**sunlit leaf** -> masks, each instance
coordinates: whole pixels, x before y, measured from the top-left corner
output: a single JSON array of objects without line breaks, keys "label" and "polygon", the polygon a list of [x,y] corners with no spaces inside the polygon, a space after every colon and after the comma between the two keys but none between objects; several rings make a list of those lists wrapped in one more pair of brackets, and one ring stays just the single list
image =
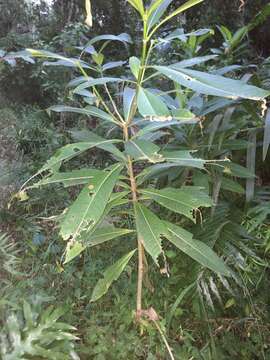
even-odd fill
[{"label": "sunlit leaf", "polygon": [[142,116],[167,116],[171,115],[166,105],[162,100],[161,97],[158,96],[152,93],[148,90],[141,87],[139,89],[137,101],[139,111]]},{"label": "sunlit leaf", "polygon": [[144,140],[131,140],[125,144],[125,150],[127,154],[131,156],[134,160],[148,160],[148,161],[153,163],[160,162],[164,161],[164,160],[163,156],[159,154],[160,148],[152,142]]}]

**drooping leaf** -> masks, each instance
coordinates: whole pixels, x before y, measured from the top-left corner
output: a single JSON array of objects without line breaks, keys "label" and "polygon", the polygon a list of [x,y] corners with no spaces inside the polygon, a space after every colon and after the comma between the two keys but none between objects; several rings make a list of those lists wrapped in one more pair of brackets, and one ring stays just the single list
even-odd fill
[{"label": "drooping leaf", "polygon": [[141,115],[145,117],[148,116],[170,116],[170,113],[166,105],[162,100],[161,97],[158,96],[152,93],[148,90],[141,87],[140,86],[137,99],[138,109]]},{"label": "drooping leaf", "polygon": [[102,66],[102,70],[104,71],[112,69],[119,67],[122,67],[125,63],[126,65],[126,61],[112,61],[114,62],[109,62],[105,64]]},{"label": "drooping leaf", "polygon": [[116,123],[112,116],[100,109],[92,106],[88,106],[85,108],[78,108],[62,105],[56,105],[58,106],[53,106],[48,109],[55,112],[67,112],[83,114],[89,116],[91,116],[99,118],[109,122]]},{"label": "drooping leaf", "polygon": [[136,249],[129,253],[124,256],[114,264],[108,268],[107,269],[103,274],[103,278],[99,280],[93,291],[91,299],[91,302],[94,302],[101,298],[102,296],[106,294],[113,281],[116,281],[124,270],[130,260],[136,251]]},{"label": "drooping leaf", "polygon": [[[263,162],[266,158],[267,154],[270,143],[270,109],[268,109],[267,112],[265,122],[264,138],[263,143]],[[270,3],[269,6],[270,8]]]},{"label": "drooping leaf", "polygon": [[128,120],[129,119],[132,107],[136,93],[136,92],[134,89],[127,87],[124,88],[123,97],[123,108],[124,112],[125,120]]},{"label": "drooping leaf", "polygon": [[129,34],[125,33],[122,33],[118,35],[106,34],[97,36],[92,39],[87,43],[87,47],[99,41],[118,41],[124,43],[132,43],[132,40]]},{"label": "drooping leaf", "polygon": [[211,248],[202,242],[197,240],[193,240],[193,235],[182,228],[176,225],[166,222],[167,231],[166,238],[182,251],[199,263],[204,266],[210,269],[219,274],[227,276],[231,276],[231,271],[226,265],[223,260],[221,260]]},{"label": "drooping leaf", "polygon": [[254,178],[255,176],[255,174],[253,173],[248,169],[247,168],[235,163],[226,161],[228,162],[219,162],[219,165],[223,165],[224,167],[223,173],[229,175],[240,178]]},{"label": "drooping leaf", "polygon": [[85,20],[85,23],[90,27],[94,26],[93,25],[93,20],[92,15],[91,4],[90,0],[85,0],[85,7],[87,16]]},{"label": "drooping leaf", "polygon": [[159,154],[160,148],[152,142],[144,140],[131,140],[125,144],[125,150],[127,154],[131,156],[134,160],[147,160],[152,163],[160,162],[164,161],[164,160],[163,156]]},{"label": "drooping leaf", "polygon": [[111,171],[104,171],[102,175],[94,178],[93,181],[86,185],[75,201],[70,207],[60,224],[60,234],[64,240],[73,240],[71,241],[79,240],[81,236],[91,232],[97,225],[102,216],[117,180],[122,169],[122,164],[118,164],[112,167]]},{"label": "drooping leaf", "polygon": [[237,182],[233,180],[226,177],[222,177],[221,183],[221,187],[222,189],[237,193],[241,194],[245,194],[245,189]]},{"label": "drooping leaf", "polygon": [[270,95],[270,92],[251,85],[247,85],[245,82],[228,78],[222,76],[205,73],[195,70],[175,68],[172,64],[171,66],[154,66],[153,68],[166,76],[175,82],[183,86],[191,89],[199,93],[216,96],[224,97],[233,99],[244,98],[254,100],[261,100]]},{"label": "drooping leaf", "polygon": [[101,170],[91,169],[83,169],[79,170],[74,170],[70,172],[60,172],[54,173],[50,176],[44,178],[34,184],[31,188],[34,187],[39,187],[41,186],[55,184],[60,183],[64,185],[66,187],[83,184],[90,183],[90,182],[94,177],[102,175],[102,171]]},{"label": "drooping leaf", "polygon": [[[256,131],[250,131],[248,138],[250,146],[247,149],[247,158],[246,156],[247,169],[251,172],[255,173],[256,162],[257,142],[257,135]],[[254,195],[255,185],[255,178],[250,178],[252,179],[247,179],[246,184],[246,201],[249,202],[253,199]]]},{"label": "drooping leaf", "polygon": [[135,204],[135,215],[136,225],[137,231],[142,242],[146,250],[151,256],[156,264],[158,264],[158,258],[162,251],[161,239],[162,235],[166,232],[166,228],[161,220],[151,211],[145,206],[139,203]]},{"label": "drooping leaf", "polygon": [[171,188],[167,188],[159,190],[149,188],[140,190],[141,193],[147,196],[170,210],[186,216],[194,221],[193,210],[197,209],[200,207],[212,207],[212,202],[210,198],[207,194],[202,191],[203,189],[198,187],[192,186],[184,186],[179,189]]},{"label": "drooping leaf", "polygon": [[205,164],[206,164],[206,161],[202,159],[193,157],[191,151],[180,150],[178,151],[165,151],[161,153],[164,157],[167,162],[175,163],[179,166],[192,167],[196,168],[203,169]]},{"label": "drooping leaf", "polygon": [[61,165],[64,161],[67,161],[79,155],[85,151],[95,147],[99,147],[100,148],[105,146],[103,145],[111,144],[116,142],[120,142],[121,141],[113,140],[108,140],[102,139],[104,140],[89,142],[80,142],[66,145],[58,150],[46,163],[41,169],[39,173],[50,169],[54,171],[59,169]]}]

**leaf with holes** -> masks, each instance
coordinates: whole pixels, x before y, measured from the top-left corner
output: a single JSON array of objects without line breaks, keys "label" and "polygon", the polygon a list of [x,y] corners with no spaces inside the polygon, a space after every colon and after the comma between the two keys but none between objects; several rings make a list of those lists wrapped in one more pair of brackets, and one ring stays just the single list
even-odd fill
[{"label": "leaf with holes", "polygon": [[163,156],[159,154],[160,148],[152,142],[144,140],[131,140],[125,144],[125,152],[135,160],[147,160],[152,163],[155,163],[164,161],[164,160]]},{"label": "leaf with holes", "polygon": [[186,216],[194,221],[193,210],[197,209],[201,207],[212,207],[212,202],[208,195],[202,191],[203,189],[199,187],[191,186],[184,186],[179,189],[171,188],[167,188],[159,190],[148,188],[149,189],[140,190],[140,192],[156,202],[172,211]]},{"label": "leaf with holes", "polygon": [[114,187],[118,179],[123,165],[118,164],[113,166],[110,171],[104,171],[101,176],[95,177],[92,182],[86,185],[79,195],[78,197],[68,210],[60,224],[60,234],[64,240],[77,240],[94,230],[101,218],[105,209]]},{"label": "leaf with holes", "polygon": [[264,90],[254,86],[245,84],[245,82],[228,78],[221,76],[183,68],[174,68],[174,64],[169,66],[154,66],[153,68],[166,76],[173,81],[196,92],[209,95],[217,96],[234,99],[244,98],[254,100],[261,100],[270,95],[270,91]]}]

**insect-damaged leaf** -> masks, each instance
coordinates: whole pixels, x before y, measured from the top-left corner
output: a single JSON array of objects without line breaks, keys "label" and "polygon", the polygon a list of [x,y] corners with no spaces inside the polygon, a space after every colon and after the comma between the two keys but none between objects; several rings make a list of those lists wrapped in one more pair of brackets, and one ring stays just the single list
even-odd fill
[{"label": "insect-damaged leaf", "polygon": [[175,68],[172,64],[171,66],[154,66],[153,68],[166,76],[175,82],[183,86],[191,89],[199,93],[216,96],[218,96],[235,99],[244,98],[254,100],[261,100],[270,95],[270,92],[251,85],[247,85],[245,82],[228,78],[222,76],[210,74],[198,71],[179,67]]},{"label": "insect-damaged leaf", "polygon": [[131,156],[134,160],[147,160],[152,163],[155,163],[164,161],[164,159],[162,155],[158,154],[160,150],[160,148],[152,142],[144,140],[131,140],[125,144],[125,149],[127,154]]},{"label": "insect-damaged leaf", "polygon": [[179,189],[173,188],[167,188],[159,190],[153,189],[148,188],[140,191],[142,194],[146,195],[156,202],[172,211],[182,214],[186,216],[192,220],[194,220],[193,215],[193,210],[197,209],[200,207],[209,207],[212,205],[212,201],[208,195],[202,191],[203,189],[199,187],[191,186],[184,186]]},{"label": "insect-damaged leaf", "polygon": [[91,302],[95,302],[105,294],[106,294],[113,281],[116,281],[124,270],[130,260],[136,251],[136,249],[129,253],[124,256],[114,264],[108,268],[107,269],[103,274],[103,278],[99,280],[93,291],[91,299]]},{"label": "insect-damaged leaf", "polygon": [[95,178],[90,184],[86,185],[79,195],[78,197],[68,210],[64,218],[60,224],[60,234],[64,240],[77,240],[86,234],[91,232],[97,225],[102,216],[116,182],[122,169],[122,165],[118,164],[112,167],[111,171],[104,171],[102,175]]}]

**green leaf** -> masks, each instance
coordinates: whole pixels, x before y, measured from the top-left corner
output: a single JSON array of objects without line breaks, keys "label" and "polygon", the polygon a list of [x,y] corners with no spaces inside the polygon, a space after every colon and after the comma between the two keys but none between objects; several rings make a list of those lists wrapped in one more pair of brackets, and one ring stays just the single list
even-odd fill
[{"label": "green leaf", "polygon": [[55,184],[60,183],[64,185],[66,187],[83,184],[89,183],[92,178],[96,177],[101,176],[103,172],[101,170],[91,169],[83,169],[79,170],[75,170],[70,172],[63,172],[55,173],[50,176],[44,178],[39,181],[32,186],[30,187],[32,188],[47,185]]},{"label": "green leaf", "polygon": [[152,163],[155,163],[164,161],[164,159],[162,155],[158,154],[160,150],[160,148],[156,145],[149,141],[143,140],[131,140],[125,144],[125,150],[127,154],[131,156],[134,160],[146,160]]},{"label": "green leaf", "polygon": [[[86,130],[71,130],[70,132],[72,135],[73,139],[77,141],[88,142],[101,142],[105,140],[105,139],[90,131],[85,129]],[[98,146],[101,150],[107,151],[114,155],[117,159],[124,161],[125,161],[125,155],[115,146],[110,142],[105,142],[107,143],[103,143]],[[115,140],[116,143],[119,140]]]},{"label": "green leaf", "polygon": [[241,194],[245,194],[245,190],[238,182],[234,181],[233,180],[226,177],[222,177],[221,187],[222,189],[237,193]]},{"label": "green leaf", "polygon": [[138,79],[141,63],[139,59],[136,57],[134,56],[129,59],[129,65],[132,72],[132,73],[136,79]]},{"label": "green leaf", "polygon": [[104,294],[106,294],[113,281],[116,281],[124,270],[130,260],[136,251],[136,249],[129,253],[124,256],[114,264],[108,268],[107,269],[104,273],[103,275],[103,279],[100,279],[94,289],[92,294],[91,301],[92,302],[94,302],[101,298]]},{"label": "green leaf", "polygon": [[143,0],[127,0],[129,4],[135,8],[140,14],[143,19],[144,16],[144,9]]},{"label": "green leaf", "polygon": [[169,66],[154,66],[153,68],[166,76],[175,82],[196,92],[209,95],[224,97],[234,99],[244,98],[254,100],[261,100],[270,95],[270,92],[251,85],[247,85],[245,82],[228,78],[222,76],[210,74],[194,70],[176,68],[173,65]]},{"label": "green leaf", "polygon": [[147,12],[147,16],[148,20],[147,21],[147,25],[148,31],[156,24],[158,23],[160,19],[166,11],[168,7],[172,2],[174,0],[157,0],[153,2]]},{"label": "green leaf", "polygon": [[167,188],[160,190],[152,189],[148,188],[146,189],[140,190],[141,193],[147,196],[161,205],[176,213],[182,214],[194,221],[193,210],[197,209],[200,207],[212,207],[212,202],[208,195],[202,191],[202,188],[193,186],[184,186],[179,189],[171,188]]},{"label": "green leaf", "polygon": [[75,201],[70,207],[60,224],[60,234],[64,240],[69,240],[74,241],[91,232],[97,225],[102,216],[112,192],[122,169],[122,164],[117,164],[112,167],[111,171],[104,171],[102,175],[93,179],[93,182],[85,186]]},{"label": "green leaf", "polygon": [[97,108],[92,106],[88,106],[85,108],[77,108],[68,106],[60,105],[56,105],[58,106],[53,106],[48,109],[49,110],[56,112],[67,112],[83,114],[84,115],[96,117],[112,123],[117,123],[113,118],[112,116],[105,112]]},{"label": "green leaf", "polygon": [[[268,109],[267,112],[265,122],[264,136],[263,145],[263,161],[265,161],[267,154],[270,143],[270,109]],[[269,5],[270,7],[270,4]]]},{"label": "green leaf", "polygon": [[137,231],[142,242],[146,250],[151,256],[156,264],[158,265],[158,256],[162,253],[161,238],[166,232],[166,228],[161,220],[151,211],[145,206],[139,203],[135,204],[135,215],[136,225]]},{"label": "green leaf", "polygon": [[145,117],[148,116],[165,116],[165,117],[170,115],[170,113],[167,107],[160,97],[141,87],[140,86],[137,99],[138,109],[141,115]]},{"label": "green leaf", "polygon": [[132,108],[133,103],[136,95],[136,91],[134,89],[127,87],[124,88],[123,97],[123,108],[124,112],[125,120],[128,120],[130,116]]},{"label": "green leaf", "polygon": [[118,41],[124,43],[132,43],[132,40],[130,36],[126,33],[122,33],[118,35],[106,34],[97,36],[92,39],[87,43],[86,48],[95,43],[101,41]]},{"label": "green leaf", "polygon": [[77,242],[74,242],[68,243],[66,250],[65,255],[64,265],[68,263],[74,259],[82,253],[86,248],[86,246],[81,243],[82,242]]},{"label": "green leaf", "polygon": [[99,228],[94,231],[91,235],[87,241],[88,246],[94,246],[99,245],[110,240],[126,235],[127,235],[134,232],[134,230],[124,229],[120,228],[116,228],[113,226],[107,226],[105,227]]},{"label": "green leaf", "polygon": [[251,172],[247,168],[240,165],[232,162],[227,161],[225,162],[220,162],[217,164],[225,166],[224,167],[223,174],[229,175],[240,178],[254,178],[255,176],[255,174]]},{"label": "green leaf", "polygon": [[100,78],[88,78],[90,79],[86,81],[77,86],[73,91],[73,93],[78,94],[80,94],[81,91],[87,88],[88,88],[99,85],[106,85],[107,83],[114,82],[121,82],[125,81],[125,80],[121,78],[106,77],[102,77]]},{"label": "green leaf", "polygon": [[189,256],[202,265],[210,269],[219,274],[227,276],[231,276],[231,271],[226,265],[215,253],[211,248],[202,242],[197,240],[193,240],[193,235],[182,228],[173,224],[166,222],[167,231],[166,235],[167,239],[171,242],[182,251]]},{"label": "green leaf", "polygon": [[210,60],[216,59],[219,56],[215,55],[209,55],[205,56],[195,57],[194,58],[183,60],[177,63],[173,64],[173,66],[175,69],[180,68],[180,69],[192,67],[196,65],[199,65],[206,62]]},{"label": "green leaf", "polygon": [[198,158],[194,158],[191,154],[193,152],[182,150],[178,151],[165,151],[161,153],[164,157],[167,162],[175,163],[179,166],[192,167],[202,169],[204,169],[204,165],[206,164],[206,161],[202,159]]},{"label": "green leaf", "polygon": [[71,159],[79,155],[85,151],[95,147],[99,147],[100,148],[105,146],[103,145],[113,144],[111,143],[120,142],[122,141],[118,140],[108,140],[102,139],[102,140],[90,142],[80,142],[66,145],[58,150],[46,163],[39,172],[40,173],[42,172],[50,169],[54,171],[57,169],[58,170],[63,162]]}]

